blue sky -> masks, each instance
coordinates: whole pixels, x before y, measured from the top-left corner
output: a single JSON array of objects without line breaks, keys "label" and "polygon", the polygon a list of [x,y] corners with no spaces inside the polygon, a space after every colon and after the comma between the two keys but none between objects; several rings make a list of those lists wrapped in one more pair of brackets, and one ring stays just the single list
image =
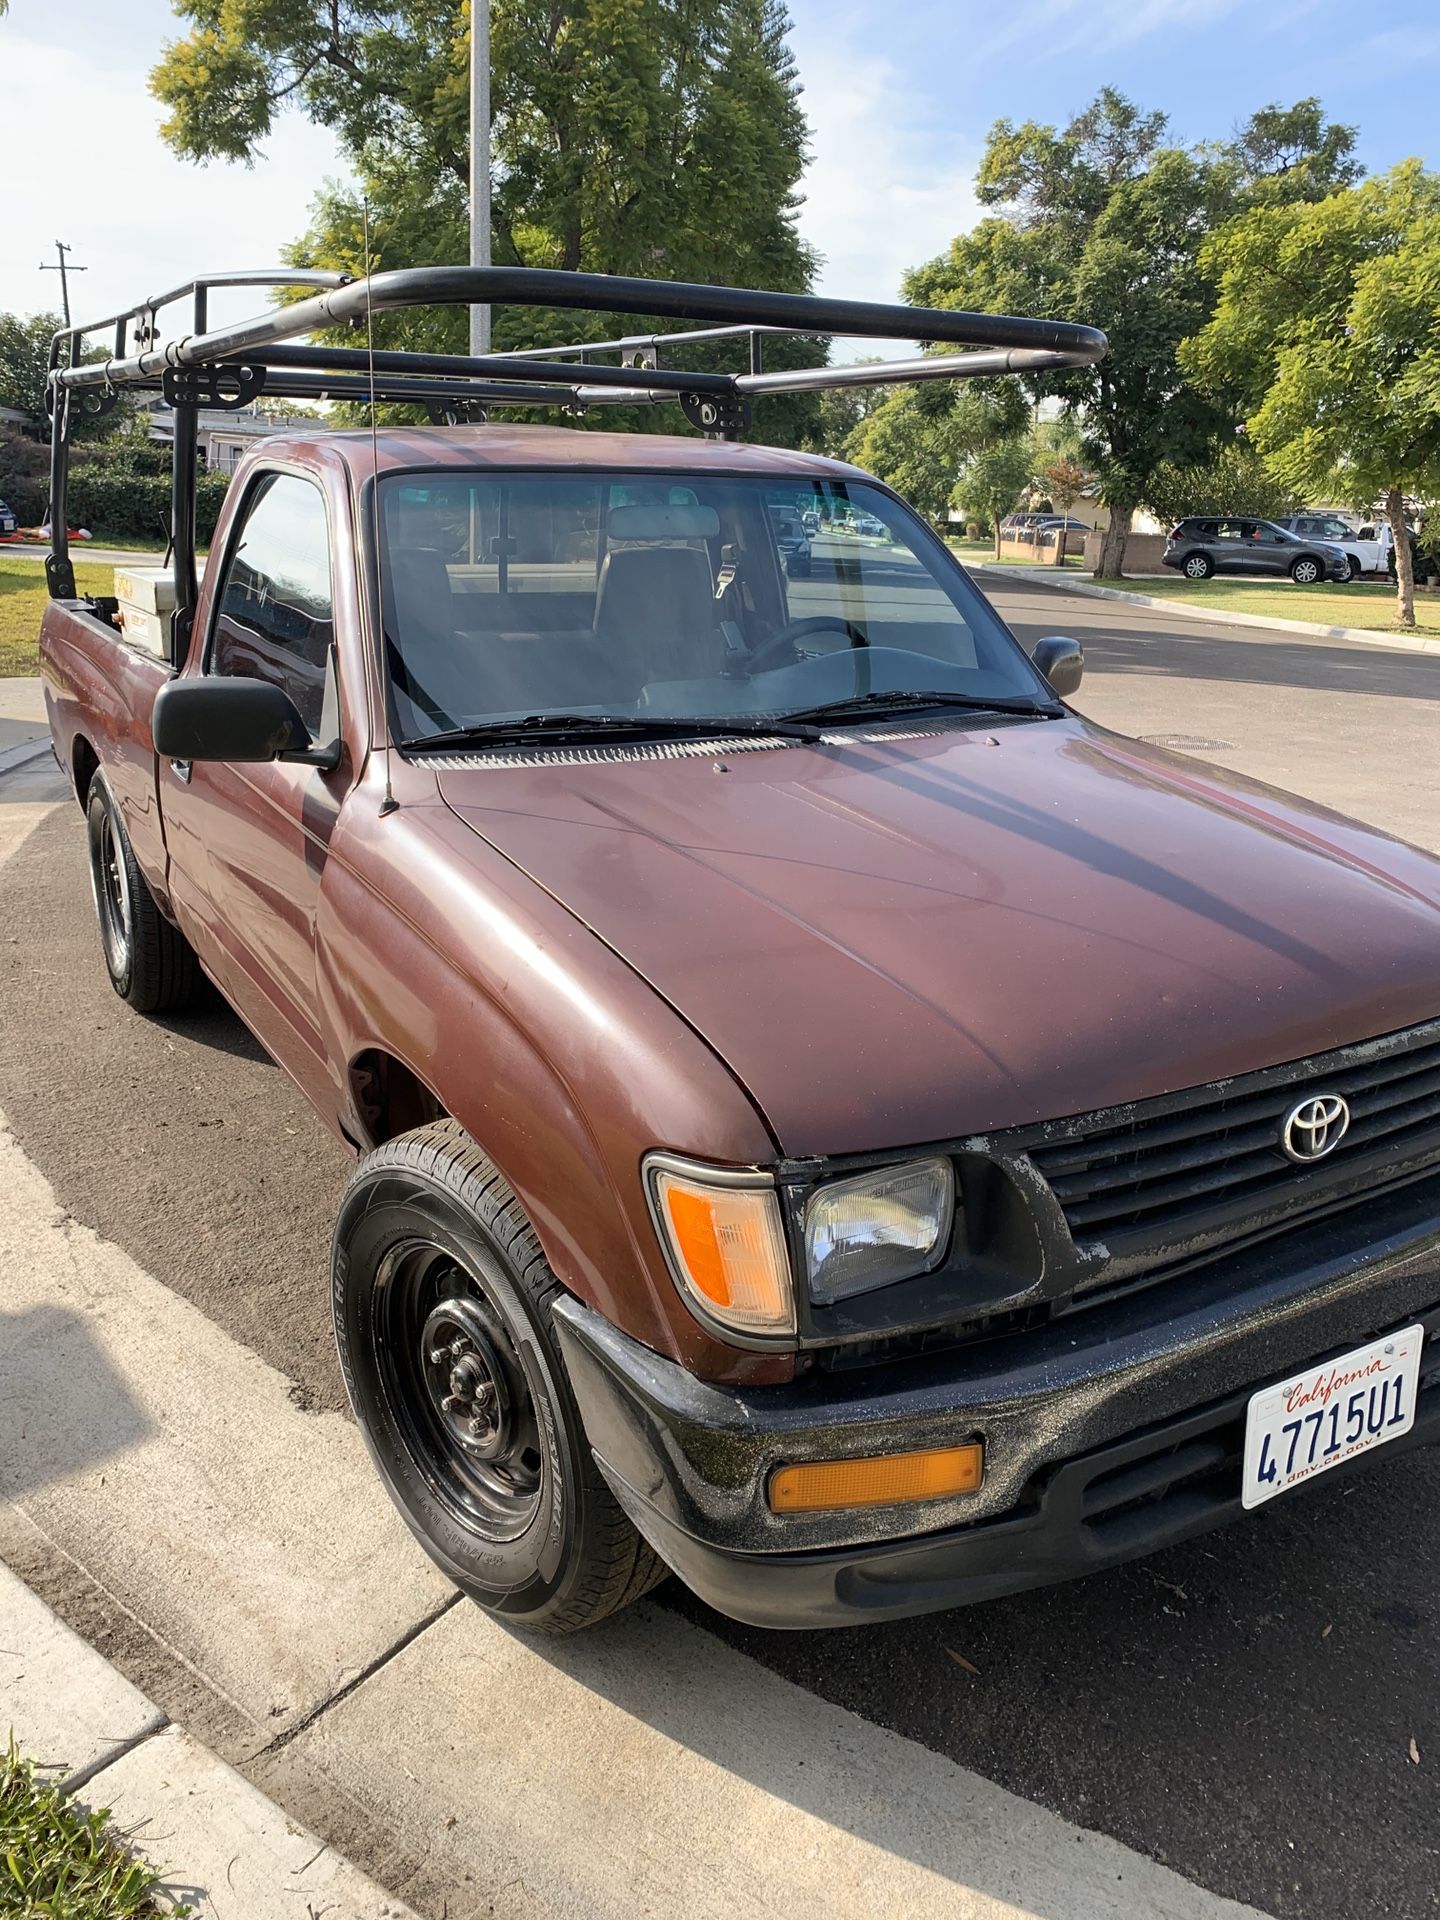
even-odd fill
[{"label": "blue sky", "polygon": [[[1362,158],[1377,171],[1412,153],[1440,167],[1440,0],[1066,0],[900,0],[790,0],[814,148],[801,227],[826,256],[823,285],[835,294],[893,298],[903,268],[935,253],[976,217],[972,180],[988,127],[998,117],[1065,121],[1107,82],[1169,115],[1177,139],[1219,138],[1260,105],[1318,94],[1331,117],[1359,125]],[[258,166],[194,168],[173,158],[159,140],[145,73],[175,25],[167,0],[15,0],[0,27],[0,91],[10,151],[54,172],[59,209],[12,171],[0,246],[0,307],[28,312],[57,303],[56,276],[36,271],[57,236],[70,242],[90,270],[76,285],[76,306],[101,313],[209,265],[270,265],[283,242],[303,229],[310,195],[341,167],[328,135],[290,115]],[[51,147],[57,120],[67,138]]]}]

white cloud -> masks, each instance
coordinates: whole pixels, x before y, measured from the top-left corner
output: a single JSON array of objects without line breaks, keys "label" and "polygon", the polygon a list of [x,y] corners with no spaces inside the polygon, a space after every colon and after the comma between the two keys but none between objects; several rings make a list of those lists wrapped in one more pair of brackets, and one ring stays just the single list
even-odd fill
[{"label": "white cloud", "polygon": [[[56,237],[67,241],[86,270],[70,280],[75,319],[109,313],[210,269],[277,265],[282,245],[305,229],[310,199],[327,177],[343,172],[331,136],[293,114],[281,122],[256,166],[196,166],[178,159],[159,138],[159,109],[147,91],[147,68],[158,48],[138,34],[120,58],[113,46],[100,51],[87,35],[62,40],[36,27],[21,30],[27,14],[38,23],[38,10],[19,10],[0,30],[8,168],[0,269],[0,309],[29,313],[60,308],[59,274],[38,272],[40,261],[54,262]],[[211,319],[242,318],[264,303],[252,292],[215,296]]]},{"label": "white cloud", "polygon": [[899,299],[903,272],[937,255],[980,215],[972,186],[980,149],[971,141],[926,119],[926,103],[895,65],[875,52],[874,13],[847,17],[836,10],[813,28],[796,26],[794,42],[804,86],[803,104],[812,127],[812,157],[803,185],[802,234],[825,255],[818,287],[835,296],[887,301]]}]

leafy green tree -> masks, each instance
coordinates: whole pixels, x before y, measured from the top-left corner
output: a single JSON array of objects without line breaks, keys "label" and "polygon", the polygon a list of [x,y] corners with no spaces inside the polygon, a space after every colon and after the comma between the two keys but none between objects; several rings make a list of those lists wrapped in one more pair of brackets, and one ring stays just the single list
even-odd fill
[{"label": "leafy green tree", "polygon": [[1274,475],[1245,440],[1221,447],[1210,459],[1190,465],[1165,463],[1156,470],[1148,486],[1145,503],[1158,519],[1172,523],[1192,514],[1250,515],[1271,520],[1297,511],[1302,499]]},{"label": "leafy green tree", "polygon": [[[45,430],[47,378],[51,340],[64,323],[58,314],[39,314],[28,318],[0,312],[0,405],[26,413],[38,429]],[[120,430],[132,411],[123,400],[117,407],[97,418],[72,410],[72,436],[77,440],[103,439]],[[93,360],[105,357],[101,349],[93,349],[84,357]]]},{"label": "leafy green tree", "polygon": [[[805,290],[816,261],[795,227],[808,134],[782,0],[493,0],[492,19],[493,257],[496,263]],[[167,111],[162,130],[175,150],[193,159],[251,159],[287,103],[334,131],[361,184],[361,194],[331,186],[318,198],[308,230],[289,251],[294,262],[360,272],[364,264],[362,197],[372,208],[372,264],[390,268],[467,258],[469,0],[177,0],[191,31],[164,51],[151,85]],[[500,308],[495,315],[496,349],[608,335],[625,322]],[[377,317],[376,337],[382,345],[455,351],[465,347],[466,315],[455,307]],[[766,353],[777,368],[813,357],[814,343],[776,343]],[[808,421],[815,403],[766,406]],[[740,365],[735,347],[721,347],[711,363]]]},{"label": "leafy green tree", "polygon": [[944,519],[963,463],[983,448],[1024,433],[1028,426],[1028,408],[1017,381],[967,383],[958,390],[938,381],[888,389],[848,439],[844,456],[883,479],[934,523]]},{"label": "leafy green tree", "polygon": [[995,558],[1000,558],[1001,544],[1000,522],[1015,506],[1034,477],[1034,446],[1028,432],[996,440],[976,451],[966,461],[955,489],[956,502],[967,512],[982,514],[992,522]]},{"label": "leafy green tree", "polygon": [[1383,496],[1395,541],[1398,621],[1414,626],[1414,581],[1404,495],[1440,495],[1440,177],[1412,159],[1385,175],[1308,205],[1255,205],[1212,238],[1203,258],[1219,289],[1213,317],[1181,351],[1182,362],[1197,380],[1245,409],[1250,437],[1274,478],[1300,496],[1334,493],[1363,507]]},{"label": "leafy green tree", "polygon": [[1178,345],[1207,321],[1214,292],[1198,261],[1204,238],[1243,206],[1320,193],[1353,174],[1353,131],[1326,124],[1315,101],[1264,109],[1230,142],[1192,150],[1165,144],[1166,122],[1108,88],[1065,129],[1001,121],[992,129],[978,178],[979,197],[995,211],[938,258],[907,276],[906,296],[918,303],[1081,319],[1106,330],[1112,351],[1102,365],[1049,377],[1039,384],[1059,394],[1080,427],[1083,456],[1096,472],[1111,515],[1097,571],[1103,578],[1119,576],[1133,514],[1162,463],[1198,461],[1233,425],[1221,401],[1188,382],[1177,358]]}]

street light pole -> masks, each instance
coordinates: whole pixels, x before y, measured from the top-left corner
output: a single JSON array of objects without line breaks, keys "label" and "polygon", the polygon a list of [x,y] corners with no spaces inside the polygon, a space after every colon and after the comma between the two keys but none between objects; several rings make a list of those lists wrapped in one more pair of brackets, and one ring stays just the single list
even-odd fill
[{"label": "street light pole", "polygon": [[55,244],[58,257],[58,267],[42,262],[38,269],[42,271],[59,271],[61,278],[62,306],[65,327],[69,327],[71,323],[71,311],[68,290],[68,273],[89,270],[85,267],[67,263],[66,255],[73,250],[67,244],[57,240]]},{"label": "street light pole", "polygon": [[[490,173],[490,0],[471,0],[470,124],[470,265],[487,268],[491,264]],[[491,349],[491,310],[489,304],[477,304],[470,307],[470,354],[483,355]]]}]

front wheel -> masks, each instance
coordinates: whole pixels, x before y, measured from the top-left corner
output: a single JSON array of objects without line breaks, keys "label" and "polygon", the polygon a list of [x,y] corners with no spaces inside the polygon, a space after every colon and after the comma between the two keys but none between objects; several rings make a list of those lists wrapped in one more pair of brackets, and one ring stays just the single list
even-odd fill
[{"label": "front wheel", "polygon": [[552,1634],[569,1633],[602,1619],[648,1591],[667,1571],[619,1507],[593,1461],[553,1330],[551,1307],[562,1291],[520,1206],[496,1170],[458,1123],[447,1118],[398,1137],[362,1159],[343,1194],[334,1237],[332,1302],[337,1346],[348,1393],[373,1461],[402,1515],[431,1558],[469,1597],[513,1625]]},{"label": "front wheel", "polygon": [[103,774],[97,771],[89,787],[86,809],[90,876],[105,965],[114,991],[135,1010],[145,1013],[177,1011],[197,1003],[205,994],[204,978],[195,955],[184,936],[163,916],[140,872],[116,804]]},{"label": "front wheel", "polygon": [[1193,580],[1206,580],[1214,574],[1214,563],[1208,555],[1201,553],[1194,553],[1186,557],[1182,570],[1186,577]]},{"label": "front wheel", "polygon": [[1352,583],[1360,578],[1363,570],[1359,558],[1352,554],[1347,554],[1347,582]]},{"label": "front wheel", "polygon": [[1296,585],[1303,586],[1314,585],[1321,577],[1321,566],[1317,560],[1309,556],[1302,556],[1294,561],[1290,569],[1291,578]]}]

